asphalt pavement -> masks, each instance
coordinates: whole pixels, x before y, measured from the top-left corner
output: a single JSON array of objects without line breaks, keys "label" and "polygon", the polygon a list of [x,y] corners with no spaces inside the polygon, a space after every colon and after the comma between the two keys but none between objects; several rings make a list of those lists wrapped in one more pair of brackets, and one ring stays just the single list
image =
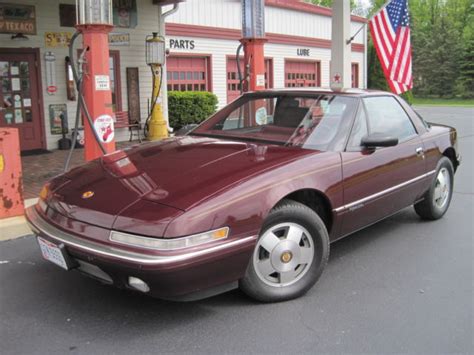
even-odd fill
[{"label": "asphalt pavement", "polygon": [[66,354],[230,353],[473,353],[473,230],[473,194],[474,110],[467,108],[433,108],[419,107],[419,112],[432,121],[452,125],[458,129],[463,162],[455,178],[455,190],[450,209],[440,221],[422,222],[410,207],[388,219],[332,245],[330,261],[318,284],[306,296],[293,301],[275,304],[258,304],[237,290],[205,300],[191,303],[167,302],[102,285],[75,272],[66,272],[42,259],[34,238],[26,237],[0,243],[0,354]]}]

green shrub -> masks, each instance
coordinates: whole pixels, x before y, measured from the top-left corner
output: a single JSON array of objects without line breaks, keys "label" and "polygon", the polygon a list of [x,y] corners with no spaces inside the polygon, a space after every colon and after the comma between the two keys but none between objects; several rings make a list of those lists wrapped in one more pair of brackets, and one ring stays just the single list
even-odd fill
[{"label": "green shrub", "polygon": [[413,92],[410,90],[405,92],[400,95],[409,105],[412,105],[413,103],[414,95],[413,97]]},{"label": "green shrub", "polygon": [[215,94],[208,92],[201,92],[189,91],[185,92],[177,91],[168,91],[168,110],[170,125],[172,127],[176,130],[188,124],[197,123],[197,124],[205,120],[216,111],[218,101]]}]

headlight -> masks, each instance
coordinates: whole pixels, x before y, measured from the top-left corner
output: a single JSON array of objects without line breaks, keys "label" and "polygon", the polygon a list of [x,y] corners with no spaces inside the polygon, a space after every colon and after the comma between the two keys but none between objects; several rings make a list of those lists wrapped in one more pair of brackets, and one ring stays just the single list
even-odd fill
[{"label": "headlight", "polygon": [[112,231],[109,238],[111,241],[122,244],[138,247],[149,249],[168,251],[196,246],[208,243],[213,241],[227,238],[229,230],[228,226],[218,229],[181,238],[167,239],[159,239],[135,235],[116,231]]}]

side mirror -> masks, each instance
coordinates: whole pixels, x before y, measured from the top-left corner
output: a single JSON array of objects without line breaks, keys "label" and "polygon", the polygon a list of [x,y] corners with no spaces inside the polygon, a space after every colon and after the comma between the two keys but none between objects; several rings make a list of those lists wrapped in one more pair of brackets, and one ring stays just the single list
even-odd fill
[{"label": "side mirror", "polygon": [[361,145],[367,148],[385,147],[396,146],[398,143],[398,138],[381,133],[373,133],[363,137],[361,141]]}]

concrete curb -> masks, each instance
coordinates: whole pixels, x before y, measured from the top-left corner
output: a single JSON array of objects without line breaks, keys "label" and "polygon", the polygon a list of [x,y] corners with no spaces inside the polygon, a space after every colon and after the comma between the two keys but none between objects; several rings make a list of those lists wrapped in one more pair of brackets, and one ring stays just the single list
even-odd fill
[{"label": "concrete curb", "polygon": [[[14,239],[28,235],[33,234],[28,225],[26,221],[25,216],[18,216],[0,220],[0,241],[4,241]],[[38,199],[34,198],[32,199],[28,199],[24,201],[25,209],[37,203]]]}]

